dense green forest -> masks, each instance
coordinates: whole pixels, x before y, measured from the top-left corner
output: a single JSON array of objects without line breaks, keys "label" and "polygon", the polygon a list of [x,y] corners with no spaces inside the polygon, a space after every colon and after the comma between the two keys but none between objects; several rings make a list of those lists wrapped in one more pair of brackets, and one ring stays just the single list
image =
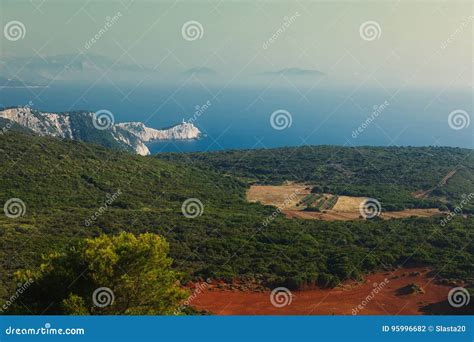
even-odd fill
[{"label": "dense green forest", "polygon": [[[472,150],[446,147],[356,147],[318,146],[305,146],[259,150],[247,150],[183,154],[171,153],[158,155],[159,159],[178,161],[189,164],[196,164],[235,176],[248,183],[273,184],[280,184],[286,181],[301,182],[317,186],[319,192],[325,192],[341,195],[373,197],[382,202],[382,209],[389,211],[418,208],[438,207],[445,210],[455,208],[463,198],[474,191],[474,157]],[[414,198],[413,192],[432,189],[426,198]],[[474,203],[468,203],[462,210],[466,213],[474,213]],[[451,171],[455,171],[454,175],[444,184],[443,180]]]},{"label": "dense green forest", "polygon": [[[292,156],[292,148],[279,151],[281,161],[286,156],[296,164],[286,164],[290,170],[278,166],[273,152],[255,151],[244,161],[244,152],[197,154],[182,156],[143,157],[80,142],[9,132],[0,136],[0,202],[4,203],[11,198],[20,198],[26,205],[25,215],[15,219],[0,214],[0,298],[7,299],[15,291],[14,271],[40,266],[42,254],[65,251],[86,238],[97,237],[102,233],[115,235],[124,231],[136,234],[151,232],[162,235],[170,245],[169,255],[173,260],[173,268],[181,273],[185,280],[210,277],[230,280],[236,277],[260,280],[267,285],[281,285],[293,288],[306,284],[333,286],[348,278],[358,279],[365,273],[405,265],[432,265],[443,279],[463,279],[472,288],[474,281],[474,218],[457,215],[445,225],[440,225],[440,218],[412,218],[388,220],[334,222],[292,219],[279,216],[264,226],[265,220],[276,211],[274,207],[246,202],[245,195],[248,179],[269,183],[277,183],[290,178],[330,187],[341,194],[348,178],[346,192],[368,195],[391,189],[405,206],[408,192],[434,186],[455,166],[461,169],[436,195],[454,201],[472,187],[472,159],[468,150],[441,148],[367,148],[365,158],[357,151],[336,147],[301,148]],[[202,215],[192,218],[183,217],[182,203],[189,198],[198,198],[203,204]],[[381,174],[370,169],[367,158],[381,170]],[[399,182],[384,182],[396,176]],[[340,166],[330,166],[329,160]],[[415,163],[409,172],[409,163]]]}]

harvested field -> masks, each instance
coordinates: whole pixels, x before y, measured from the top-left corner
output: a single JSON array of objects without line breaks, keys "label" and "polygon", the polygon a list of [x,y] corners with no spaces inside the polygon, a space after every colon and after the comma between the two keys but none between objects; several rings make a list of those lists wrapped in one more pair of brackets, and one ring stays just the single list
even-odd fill
[{"label": "harvested field", "polygon": [[309,195],[312,187],[302,184],[286,184],[288,185],[274,186],[253,185],[247,192],[247,199],[251,202],[259,202],[265,205],[273,205],[280,208],[291,209],[299,209],[296,205],[308,195]]},{"label": "harvested field", "polygon": [[[393,272],[384,272],[368,275],[363,283],[347,282],[343,286],[332,289],[313,289],[301,291],[292,291],[292,298],[290,304],[279,308],[272,305],[270,301],[270,290],[260,291],[218,289],[215,284],[210,286],[206,289],[193,300],[192,304],[196,309],[204,310],[217,315],[350,315],[417,315],[424,314],[427,307],[435,307],[447,300],[447,295],[451,287],[440,285],[435,282],[431,270],[427,268],[415,268],[411,269],[398,269]],[[411,293],[405,290],[410,288],[422,289]]]},{"label": "harvested field", "polygon": [[[366,201],[366,197],[336,196],[329,194],[311,194],[311,186],[300,184],[287,184],[289,185],[273,186],[253,185],[247,192],[247,199],[251,202],[259,202],[266,205],[273,205],[282,209],[282,211],[287,217],[293,218],[334,221],[338,220],[343,221],[362,219],[359,209],[360,205]],[[407,209],[402,211],[384,212],[379,216],[384,219],[404,218],[413,216],[420,217],[428,217],[442,214],[437,208],[432,208],[428,209]],[[313,208],[317,210],[303,210],[307,208]]]},{"label": "harvested field", "polygon": [[368,199],[365,197],[357,197],[343,196],[339,196],[338,200],[333,208],[333,210],[343,212],[358,212],[360,207],[361,203],[363,203]]}]

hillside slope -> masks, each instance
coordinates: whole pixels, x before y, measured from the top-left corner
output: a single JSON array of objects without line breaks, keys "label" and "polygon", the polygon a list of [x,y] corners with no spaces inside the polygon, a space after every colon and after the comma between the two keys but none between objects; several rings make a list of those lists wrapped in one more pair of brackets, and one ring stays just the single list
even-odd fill
[{"label": "hillside slope", "polygon": [[[104,232],[110,234],[126,231],[135,233],[150,232],[161,234],[170,242],[174,266],[188,278],[254,279],[268,285],[283,285],[292,288],[308,284],[333,287],[345,279],[359,279],[362,274],[383,269],[391,269],[399,265],[431,264],[443,279],[460,279],[472,287],[474,268],[474,219],[455,217],[442,228],[438,219],[424,219],[408,218],[404,220],[329,222],[290,220],[278,215],[273,207],[246,202],[244,197],[246,186],[241,181],[210,170],[155,158],[138,156],[76,141],[68,141],[9,132],[0,136],[0,203],[5,203],[12,198],[20,198],[25,205],[24,215],[16,218],[0,215],[0,298],[6,298],[14,292],[13,273],[19,269],[38,265],[41,254],[61,250],[75,241]],[[189,198],[197,198],[202,204],[201,214],[194,218],[183,216],[182,204]]]},{"label": "hillside slope", "polygon": [[[390,211],[414,208],[443,207],[452,210],[467,196],[474,191],[474,150],[445,147],[356,147],[323,146],[305,146],[259,150],[229,151],[206,153],[176,154],[178,153],[158,154],[158,158],[162,159],[197,163],[243,179],[249,183],[268,184],[280,184],[286,181],[293,181],[316,185],[320,191],[341,195],[373,197],[379,200],[384,210]],[[468,203],[463,209],[465,213],[474,213],[474,203]],[[429,192],[429,196],[416,196],[425,191]]]}]

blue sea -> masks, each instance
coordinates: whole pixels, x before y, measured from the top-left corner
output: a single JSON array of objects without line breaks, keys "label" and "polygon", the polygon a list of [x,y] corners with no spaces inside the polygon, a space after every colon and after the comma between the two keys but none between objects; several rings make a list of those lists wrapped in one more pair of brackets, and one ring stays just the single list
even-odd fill
[{"label": "blue sea", "polygon": [[380,146],[420,146],[435,145],[474,148],[474,122],[457,122],[461,129],[453,129],[449,122],[449,114],[456,111],[471,121],[473,113],[472,93],[465,91],[411,88],[395,89],[359,88],[355,86],[306,88],[286,87],[208,87],[197,84],[189,86],[171,85],[167,86],[139,85],[74,85],[57,82],[46,88],[12,88],[0,90],[0,106],[10,106],[25,105],[31,101],[35,109],[46,111],[97,110],[106,109],[112,112],[116,122],[141,121],[150,127],[160,129],[185,121],[191,121],[205,134],[201,139],[190,141],[165,141],[149,144],[151,153],[203,151],[309,145]]}]

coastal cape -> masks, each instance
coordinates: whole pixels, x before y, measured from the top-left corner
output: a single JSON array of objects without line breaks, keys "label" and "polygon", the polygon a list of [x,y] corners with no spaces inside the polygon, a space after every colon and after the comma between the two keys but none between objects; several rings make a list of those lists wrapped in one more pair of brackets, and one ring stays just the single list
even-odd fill
[{"label": "coastal cape", "polygon": [[156,129],[148,127],[141,122],[108,123],[103,127],[99,127],[101,123],[97,123],[97,119],[94,112],[65,112],[61,113],[43,112],[34,110],[29,107],[20,107],[5,109],[0,111],[0,118],[6,119],[7,123],[3,125],[2,132],[7,130],[13,126],[9,122],[19,125],[29,130],[33,133],[43,136],[51,136],[66,139],[97,143],[107,147],[111,147],[134,152],[141,155],[148,155],[151,153],[145,143],[160,140],[187,140],[196,139],[201,136],[200,130],[192,124],[184,121],[181,123],[165,129]]}]

